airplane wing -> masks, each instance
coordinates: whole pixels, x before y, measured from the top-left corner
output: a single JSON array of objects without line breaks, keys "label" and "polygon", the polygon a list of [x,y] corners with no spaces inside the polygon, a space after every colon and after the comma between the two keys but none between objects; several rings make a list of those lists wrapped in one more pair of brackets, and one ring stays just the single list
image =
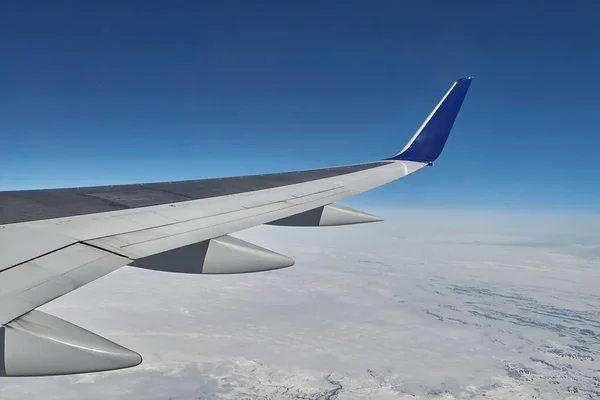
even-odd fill
[{"label": "airplane wing", "polygon": [[363,192],[403,177],[433,163],[442,151],[471,82],[471,77],[457,80],[405,147],[392,157],[378,161],[347,166],[282,173],[213,179],[110,186],[0,192],[0,376],[44,376],[113,370],[138,365],[143,360],[139,354],[63,320],[35,309],[40,306],[126,265],[161,271],[194,274],[226,274],[264,271],[291,266],[295,261],[285,256],[230,236],[234,232],[262,224],[286,226],[330,226],[379,221],[378,217],[336,204],[338,200]]}]

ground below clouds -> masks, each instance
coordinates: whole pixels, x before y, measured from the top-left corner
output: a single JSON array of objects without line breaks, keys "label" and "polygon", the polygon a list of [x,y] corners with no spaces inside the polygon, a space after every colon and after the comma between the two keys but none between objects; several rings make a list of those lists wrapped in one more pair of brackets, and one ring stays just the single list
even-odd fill
[{"label": "ground below clouds", "polygon": [[342,229],[292,229],[264,227],[240,233],[242,238],[294,257],[297,265],[287,270],[240,276],[184,276],[125,268],[44,307],[46,311],[85,327],[143,354],[145,362],[137,368],[107,373],[54,378],[4,379],[0,388],[0,399],[98,399],[303,399],[310,400],[363,399],[600,399],[600,297],[597,291],[600,275],[597,255],[581,251],[577,243],[550,244],[541,233],[517,236],[497,228],[474,225],[445,232],[414,231],[395,222]]}]

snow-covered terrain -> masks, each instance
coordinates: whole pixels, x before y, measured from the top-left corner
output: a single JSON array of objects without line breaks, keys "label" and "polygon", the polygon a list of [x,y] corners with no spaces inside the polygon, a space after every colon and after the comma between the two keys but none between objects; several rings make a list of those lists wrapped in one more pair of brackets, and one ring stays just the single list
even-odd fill
[{"label": "snow-covered terrain", "polygon": [[0,385],[0,399],[244,399],[600,399],[600,240],[597,217],[417,211],[403,213],[380,211],[388,220],[378,224],[340,228],[303,228],[259,227],[235,235],[297,259],[294,268],[259,274],[232,276],[183,276],[125,268],[42,308],[143,354],[144,364],[129,370],[67,377],[3,379]]}]

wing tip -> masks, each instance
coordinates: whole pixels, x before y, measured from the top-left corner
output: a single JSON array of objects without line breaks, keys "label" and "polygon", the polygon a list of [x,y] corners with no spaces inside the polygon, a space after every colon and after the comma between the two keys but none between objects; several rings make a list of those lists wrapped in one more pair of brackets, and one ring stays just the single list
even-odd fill
[{"label": "wing tip", "polygon": [[430,164],[438,158],[444,147],[456,119],[473,78],[472,76],[466,76],[456,80],[448,91],[432,112],[411,139],[402,150],[386,160],[423,162]]}]

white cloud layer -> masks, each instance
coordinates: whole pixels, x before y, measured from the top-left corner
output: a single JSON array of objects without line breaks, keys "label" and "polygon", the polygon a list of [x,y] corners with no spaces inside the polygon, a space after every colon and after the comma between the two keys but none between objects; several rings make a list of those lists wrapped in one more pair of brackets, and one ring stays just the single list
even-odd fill
[{"label": "white cloud layer", "polygon": [[125,268],[45,306],[43,310],[93,331],[144,355],[144,364],[124,371],[66,377],[2,379],[0,399],[254,399],[464,399],[485,397],[489,399],[600,399],[600,270],[598,218],[587,216],[527,215],[429,211],[379,212],[388,219],[385,223],[341,228],[301,228],[259,227],[235,235],[297,259],[294,268],[258,274],[230,276],[186,276]]}]

